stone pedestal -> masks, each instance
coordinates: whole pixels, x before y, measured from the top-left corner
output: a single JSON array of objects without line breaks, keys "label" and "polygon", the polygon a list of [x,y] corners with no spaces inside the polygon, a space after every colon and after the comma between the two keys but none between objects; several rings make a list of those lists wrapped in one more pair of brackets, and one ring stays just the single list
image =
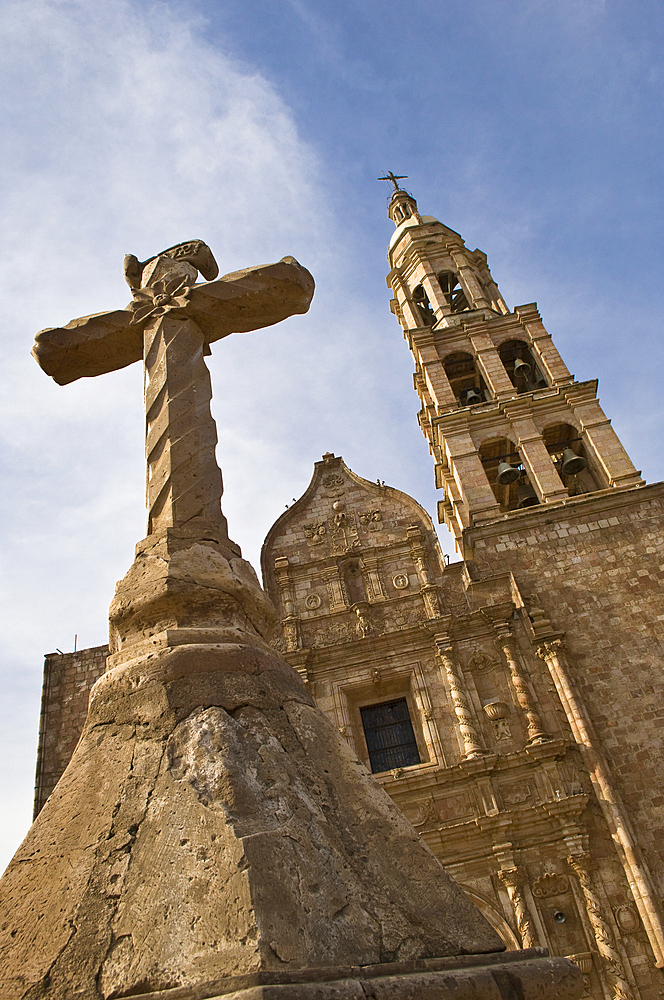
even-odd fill
[{"label": "stone pedestal", "polygon": [[221,996],[353,1000],[417,997],[573,998],[581,992],[581,975],[571,963],[520,953],[500,954],[504,945],[323,714],[316,709],[298,675],[261,637],[272,614],[251,568],[218,539],[177,533],[144,541],[111,606],[113,657],[92,690],[87,723],[70,763],[0,883],[0,995],[6,1000],[156,996],[176,1000]]}]

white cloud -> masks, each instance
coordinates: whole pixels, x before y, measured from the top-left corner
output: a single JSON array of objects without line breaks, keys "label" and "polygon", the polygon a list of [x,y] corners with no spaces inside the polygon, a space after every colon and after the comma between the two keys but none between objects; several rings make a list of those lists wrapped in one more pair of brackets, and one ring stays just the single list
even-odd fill
[{"label": "white cloud", "polygon": [[203,42],[196,26],[164,3],[145,9],[117,0],[104,3],[33,1],[7,4],[2,11],[5,157],[2,165],[5,274],[11,280],[3,311],[3,394],[2,461],[5,472],[4,689],[14,709],[4,729],[5,793],[12,816],[0,845],[6,862],[27,826],[36,740],[42,654],[58,645],[69,650],[78,631],[80,646],[104,642],[106,610],[115,580],[128,568],[134,543],[143,535],[141,373],[138,367],[60,389],[41,373],[28,354],[35,330],[87,313],[124,305],[130,296],[120,273],[124,252],[147,255],[180,240],[200,236],[212,245],[224,271],[293,253],[320,258],[331,228],[312,151],[300,140],[290,112],[265,78]]},{"label": "white cloud", "polygon": [[202,238],[211,245],[223,272],[293,254],[314,272],[318,286],[310,314],[264,332],[232,337],[214,346],[210,362],[229,530],[257,568],[261,542],[272,522],[308,484],[314,462],[327,449],[342,455],[357,473],[409,490],[425,503],[431,498],[413,480],[431,481],[426,445],[413,418],[418,404],[410,389],[411,360],[389,308],[379,269],[369,290],[358,278],[368,249],[340,204],[332,211],[314,152],[299,136],[292,114],[267,79],[206,42],[199,22],[187,22],[179,6],[34,0],[5,5],[0,20],[7,42],[4,65],[6,155],[3,166],[5,271],[12,284],[3,304],[4,368],[0,458],[6,473],[0,518],[5,530],[3,693],[10,710],[0,745],[7,817],[0,839],[0,865],[9,858],[29,824],[43,653],[56,649],[98,645],[106,640],[106,613],[115,581],[126,572],[144,530],[141,366],[59,388],[28,357],[34,332],[86,314],[125,305],[130,295],[120,272],[125,252],[146,256],[183,239]]}]

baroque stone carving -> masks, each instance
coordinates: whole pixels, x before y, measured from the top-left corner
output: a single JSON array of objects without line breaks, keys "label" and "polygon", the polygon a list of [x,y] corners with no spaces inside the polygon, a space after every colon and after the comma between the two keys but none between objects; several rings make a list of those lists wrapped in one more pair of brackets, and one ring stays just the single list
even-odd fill
[{"label": "baroque stone carving", "polygon": [[469,759],[485,755],[486,751],[482,743],[479,730],[477,726],[471,710],[470,703],[461,674],[452,657],[452,649],[446,640],[442,638],[436,641],[439,660],[444,670],[447,684],[453,704],[464,748],[464,758]]},{"label": "baroque stone carving", "polygon": [[406,589],[409,585],[409,580],[407,575],[403,574],[398,574],[393,577],[393,584],[396,589],[401,590]]},{"label": "baroque stone carving", "polygon": [[319,545],[323,543],[327,534],[327,529],[325,521],[321,522],[304,525],[303,528],[306,539],[313,545]]},{"label": "baroque stone carving", "polygon": [[315,610],[321,607],[321,599],[319,595],[315,594],[311,594],[306,597],[305,601],[305,605],[307,609],[311,610]]},{"label": "baroque stone carving", "polygon": [[505,886],[513,908],[520,937],[524,948],[537,947],[539,943],[524,895],[523,884],[525,880],[525,874],[518,868],[499,870],[498,876]]},{"label": "baroque stone carving", "polygon": [[588,852],[581,852],[568,857],[568,863],[576,874],[584,896],[588,917],[592,926],[599,953],[602,959],[602,968],[605,980],[613,993],[614,1000],[634,1000],[634,996],[626,975],[621,956],[617,950],[614,936],[610,926],[604,915],[602,905],[592,875],[592,862]]},{"label": "baroque stone carving", "polygon": [[439,822],[439,817],[435,801],[431,798],[419,804],[416,814],[411,819],[412,824],[417,828],[434,825]]},{"label": "baroque stone carving", "polygon": [[634,933],[640,928],[640,923],[638,915],[634,906],[630,903],[626,903],[615,908],[614,912],[617,924],[622,932],[628,934]]},{"label": "baroque stone carving", "polygon": [[539,898],[545,898],[551,896],[561,895],[567,893],[569,889],[569,881],[566,875],[555,873],[545,873],[537,878],[533,884],[532,889],[533,895]]},{"label": "baroque stone carving", "polygon": [[409,628],[419,623],[424,620],[423,609],[412,608],[390,613],[385,616],[383,626],[385,631],[392,631]]},{"label": "baroque stone carving", "polygon": [[506,804],[515,806],[528,801],[532,798],[532,790],[528,782],[520,782],[518,783],[501,785],[501,791],[502,797]]},{"label": "baroque stone carving", "polygon": [[471,670],[483,672],[487,672],[496,668],[498,665],[497,661],[481,651],[473,655],[470,659],[468,665]]},{"label": "baroque stone carving", "polygon": [[323,477],[323,486],[325,487],[328,497],[335,498],[343,495],[345,488],[345,484],[344,477],[338,474],[329,474]]},{"label": "baroque stone carving", "polygon": [[508,628],[501,628],[498,633],[498,638],[509,669],[512,685],[519,705],[526,719],[529,744],[534,745],[546,742],[549,738],[543,728],[540,716],[535,705],[535,701],[523,669],[519,662],[515,641],[513,636]]},{"label": "baroque stone carving", "polygon": [[359,521],[362,526],[367,527],[371,530],[376,531],[381,529],[382,513],[379,509],[374,509],[376,510],[358,513]]},{"label": "baroque stone carving", "polygon": [[334,548],[337,553],[343,553],[348,552],[357,547],[359,542],[355,525],[355,519],[354,514],[339,510],[334,515],[331,522],[331,534]]}]

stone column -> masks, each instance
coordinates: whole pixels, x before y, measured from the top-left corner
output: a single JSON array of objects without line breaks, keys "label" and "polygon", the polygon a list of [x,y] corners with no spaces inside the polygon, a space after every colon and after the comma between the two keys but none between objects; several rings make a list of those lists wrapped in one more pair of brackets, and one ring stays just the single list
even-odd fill
[{"label": "stone column", "polygon": [[568,492],[557,471],[532,415],[532,401],[527,394],[509,401],[505,405],[505,415],[509,420],[515,435],[518,449],[527,472],[529,480],[543,502],[551,502],[568,497]]},{"label": "stone column", "polygon": [[446,247],[455,265],[461,283],[467,295],[469,303],[476,308],[488,308],[490,304],[486,298],[484,291],[475,273],[475,269],[468,261],[466,248],[449,242]]},{"label": "stone column", "polygon": [[450,384],[442,362],[439,356],[431,333],[419,331],[413,335],[413,349],[419,362],[423,379],[430,396],[439,412],[457,406],[458,400]]},{"label": "stone column", "polygon": [[477,360],[478,368],[494,397],[498,399],[508,399],[516,394],[516,390],[509,377],[501,359],[497,348],[486,330],[485,326],[477,324],[473,329],[473,325],[467,331],[471,345]]},{"label": "stone column", "polygon": [[588,852],[582,852],[568,857],[568,862],[576,874],[583,893],[587,912],[602,961],[602,973],[607,985],[612,992],[614,1000],[634,1000],[634,995],[627,978],[622,960],[617,950],[613,932],[602,911],[602,907],[591,874],[591,861]]},{"label": "stone column", "polygon": [[445,674],[445,681],[451,695],[457,720],[458,727],[463,743],[463,753],[465,759],[473,759],[485,755],[486,751],[483,745],[481,735],[472,711],[467,691],[460,670],[453,660],[453,650],[448,637],[436,636],[435,640],[437,648],[437,656]]},{"label": "stone column", "polygon": [[551,384],[556,385],[573,383],[573,378],[542,322],[539,312],[534,304],[528,304],[514,308],[514,312],[530,339],[534,357]]},{"label": "stone column", "polygon": [[516,642],[509,628],[505,627],[498,631],[498,640],[509,669],[512,683],[519,706],[527,720],[528,744],[541,744],[549,739],[542,725],[541,719],[535,707],[535,701],[525,674],[517,658]]},{"label": "stone column", "polygon": [[523,887],[526,879],[522,869],[516,867],[509,869],[502,869],[498,871],[498,877],[505,886],[513,908],[520,938],[524,948],[539,947],[540,945],[526,901]]},{"label": "stone column", "polygon": [[596,397],[597,385],[595,381],[578,386],[570,387],[565,393],[567,400],[583,429],[583,440],[589,454],[595,458],[601,470],[606,477],[609,486],[643,485],[644,480],[636,469],[602,409]]},{"label": "stone column", "polygon": [[538,644],[537,652],[547,665],[564,709],[575,740],[579,747],[596,795],[615,844],[636,905],[654,953],[657,967],[664,967],[664,929],[658,901],[649,872],[641,856],[630,821],[617,789],[613,783],[610,772],[588,714],[572,683],[561,638],[551,638]]}]

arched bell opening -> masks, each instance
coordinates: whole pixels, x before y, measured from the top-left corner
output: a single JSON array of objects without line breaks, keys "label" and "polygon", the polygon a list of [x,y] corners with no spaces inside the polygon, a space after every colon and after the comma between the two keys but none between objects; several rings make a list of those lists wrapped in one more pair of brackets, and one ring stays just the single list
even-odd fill
[{"label": "arched bell opening", "polygon": [[536,363],[529,347],[523,340],[510,340],[499,346],[499,354],[502,362],[512,383],[519,393],[525,393],[544,386],[548,384]]},{"label": "arched bell opening", "polygon": [[539,504],[539,499],[529,480],[520,455],[513,443],[507,439],[496,439],[482,443],[479,451],[479,456],[497,502],[502,512],[507,512]]},{"label": "arched bell opening", "polygon": [[461,285],[457,274],[452,271],[446,271],[438,274],[437,279],[447,303],[453,314],[459,313],[471,309],[465,291]]},{"label": "arched bell opening", "polygon": [[412,295],[416,308],[421,318],[422,325],[427,326],[432,326],[436,321],[436,317],[431,305],[426,291],[422,285],[419,285],[414,288]]},{"label": "arched bell opening", "polygon": [[490,395],[482,378],[478,372],[474,357],[468,353],[456,352],[445,357],[443,364],[446,375],[460,407],[470,406],[490,399]]},{"label": "arched bell opening", "polygon": [[599,487],[597,479],[591,468],[582,439],[578,430],[569,424],[558,423],[544,429],[543,440],[561,479],[570,496],[575,496],[596,491]]}]

